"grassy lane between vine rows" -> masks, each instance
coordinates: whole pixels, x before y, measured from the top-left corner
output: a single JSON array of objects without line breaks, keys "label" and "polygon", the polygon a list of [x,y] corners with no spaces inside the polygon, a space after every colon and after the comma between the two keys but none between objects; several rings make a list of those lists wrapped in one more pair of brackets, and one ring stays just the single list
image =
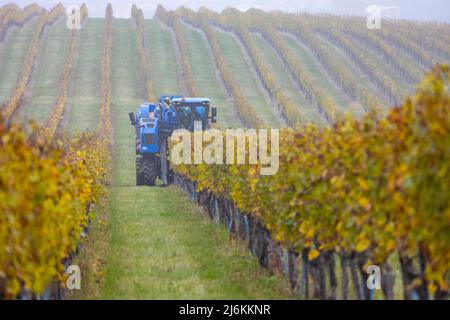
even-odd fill
[{"label": "grassy lane between vine rows", "polygon": [[219,77],[213,57],[206,38],[201,32],[182,22],[184,30],[184,34],[187,40],[188,51],[187,55],[191,66],[195,83],[201,94],[202,95],[211,99],[212,105],[218,108],[218,125],[223,128],[240,127],[241,123],[239,119],[231,98],[226,95],[225,87]]},{"label": "grassy lane between vine rows", "polygon": [[15,118],[19,121],[25,121],[33,119],[42,125],[50,115],[55,101],[59,94],[59,83],[63,70],[65,62],[66,52],[69,45],[70,31],[67,27],[65,17],[61,17],[52,25],[48,27],[39,53],[31,81],[25,94],[23,104],[19,109]]},{"label": "grassy lane between vine rows", "polygon": [[38,18],[33,18],[20,27],[12,27],[8,30],[4,41],[0,45],[0,105],[8,101],[21,75],[20,70],[23,70],[24,62],[29,51],[31,44],[32,35]]},{"label": "grassy lane between vine rows", "polygon": [[321,85],[323,89],[334,101],[336,105],[340,110],[345,112],[349,111],[350,101],[324,73],[324,71],[310,52],[301,44],[292,37],[288,36],[285,39],[288,46],[303,65],[305,69],[309,74],[317,83]]},{"label": "grassy lane between vine rows", "polygon": [[306,100],[306,98],[301,93],[300,89],[294,84],[294,80],[290,77],[289,72],[285,67],[274,49],[258,34],[251,34],[256,47],[259,51],[261,56],[264,60],[264,62],[270,69],[278,87],[282,89],[291,99],[297,103],[298,107],[307,120],[317,124],[323,123],[323,120],[316,107]]},{"label": "grassy lane between vine rows", "polygon": [[134,148],[134,133],[126,114],[142,101],[143,91],[139,85],[139,59],[134,38],[128,35],[134,30],[131,21],[116,19],[114,23],[113,69],[113,109],[115,128],[115,154],[113,176],[113,185],[109,210],[109,224],[110,242],[106,259],[106,273],[101,298],[128,299],[191,298],[289,298],[289,290],[284,281],[278,277],[267,275],[245,248],[234,245],[230,245],[226,229],[220,225],[212,224],[195,204],[191,203],[178,187],[172,186],[168,188],[135,187]]},{"label": "grassy lane between vine rows", "polygon": [[271,104],[268,97],[266,98],[267,93],[263,92],[262,86],[259,82],[259,80],[256,75],[256,71],[252,68],[250,60],[245,57],[244,50],[236,38],[228,32],[223,31],[217,28],[214,28],[214,32],[216,33],[219,45],[236,81],[239,85],[248,102],[252,104],[260,116],[268,126],[275,128],[280,127],[280,120],[277,115],[277,110]]},{"label": "grassy lane between vine rows", "polygon": [[101,100],[100,95],[101,58],[102,50],[102,41],[104,26],[104,19],[100,19],[88,18],[81,31],[78,56],[71,83],[67,110],[64,121],[64,126],[68,128],[73,132],[80,131],[94,131],[98,122],[98,112]]},{"label": "grassy lane between vine rows", "polygon": [[182,86],[178,75],[180,71],[176,62],[176,55],[170,30],[164,26],[159,21],[153,20],[145,20],[145,36],[144,34],[146,54],[149,60],[152,75],[154,90],[158,96],[167,94],[182,95]]}]

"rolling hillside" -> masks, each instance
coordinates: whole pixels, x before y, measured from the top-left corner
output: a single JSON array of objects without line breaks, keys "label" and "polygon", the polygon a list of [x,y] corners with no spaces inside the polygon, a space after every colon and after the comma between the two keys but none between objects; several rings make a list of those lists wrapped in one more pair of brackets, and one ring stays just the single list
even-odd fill
[{"label": "rolling hillside", "polygon": [[[311,123],[320,128],[330,128],[347,116],[358,119],[372,109],[383,115],[414,92],[420,81],[435,63],[450,63],[450,26],[403,21],[389,23],[384,30],[366,30],[363,18],[268,13],[253,9],[243,13],[230,8],[218,14],[203,8],[197,12],[184,8],[169,12],[160,6],[152,19],[145,19],[141,25],[136,16],[129,19],[83,17],[82,30],[68,30],[62,9],[58,7],[52,11],[55,16],[47,17],[47,12],[34,15],[22,24],[14,24],[6,8],[0,10],[0,109],[15,122],[22,123],[32,120],[55,129],[55,133],[109,132],[109,136],[101,136],[113,154],[109,201],[107,207],[108,243],[101,272],[102,289],[90,288],[83,298],[219,298],[289,298],[293,295],[286,280],[263,269],[242,244],[235,244],[222,225],[212,224],[177,186],[162,188],[135,187],[135,134],[127,115],[151,95],[179,94],[209,97],[218,110],[217,126],[222,129],[242,127],[303,128]],[[357,288],[358,279],[352,278],[350,288],[333,295],[338,298],[361,298]],[[404,293],[397,283],[390,298],[401,298]],[[433,39],[439,32],[446,35],[442,43]],[[347,267],[344,262],[336,273],[345,272]],[[395,256],[394,268],[400,268]],[[144,35],[139,39],[140,26]]]},{"label": "rolling hillside", "polygon": [[[392,105],[414,91],[415,86],[432,63],[448,61],[448,53],[435,41],[422,48],[418,46],[416,37],[409,41],[403,32],[395,36],[383,31],[371,33],[360,25],[364,21],[358,18],[342,19],[344,23],[330,35],[325,31],[338,22],[339,18],[306,16],[299,18],[292,16],[275,16],[280,22],[273,19],[273,26],[277,28],[277,38],[294,60],[287,62],[277,47],[264,33],[266,12],[251,10],[247,13],[237,13],[247,24],[251,24],[250,39],[262,63],[269,72],[274,87],[281,89],[286,96],[296,104],[306,121],[322,125],[326,124],[317,94],[326,94],[339,113],[349,113],[359,116],[371,107],[368,102],[378,101],[377,108]],[[219,108],[219,123],[224,127],[234,126],[241,121],[232,92],[223,79],[223,72],[214,59],[210,41],[200,28],[189,23],[190,12],[183,9],[173,13],[179,17],[183,40],[187,47],[181,50],[174,33],[173,26],[168,25],[158,17],[145,20],[145,51],[150,62],[156,93],[188,93],[187,78],[183,76],[181,58],[189,65],[195,87],[200,89],[198,95],[210,97]],[[233,11],[226,11],[220,16],[211,15],[217,22],[212,29],[234,83],[242,91],[242,96],[256,111],[266,125],[276,127],[287,125],[271,88],[260,75],[260,71],[239,35],[239,28],[227,31]],[[52,103],[57,96],[58,81],[62,71],[69,36],[63,17],[45,29],[31,80],[19,111],[18,120],[31,119],[42,121],[49,115],[48,105]],[[87,19],[79,36],[80,44],[77,48],[75,70],[71,83],[66,121],[69,126],[72,118],[85,117],[86,123],[80,130],[92,128],[98,87],[99,73],[100,31],[103,23],[101,19]],[[9,28],[0,47],[1,86],[2,102],[6,102],[18,80],[37,18],[32,18],[22,26]],[[118,37],[129,36],[134,27],[119,19],[114,28]],[[410,23],[410,28],[423,32],[431,32],[422,24]],[[306,74],[304,79],[291,67],[296,64],[302,66]],[[320,85],[321,91],[308,92],[308,81],[315,85]],[[383,91],[392,83],[395,87],[391,99]],[[134,75],[129,81],[136,81],[136,91],[143,81]],[[91,110],[82,116],[79,108]],[[132,59],[133,55],[131,51],[123,59]],[[366,101],[367,96],[377,98]],[[130,37],[130,49],[134,44]],[[126,98],[133,100],[131,94]],[[202,12],[205,17],[210,13]]]}]

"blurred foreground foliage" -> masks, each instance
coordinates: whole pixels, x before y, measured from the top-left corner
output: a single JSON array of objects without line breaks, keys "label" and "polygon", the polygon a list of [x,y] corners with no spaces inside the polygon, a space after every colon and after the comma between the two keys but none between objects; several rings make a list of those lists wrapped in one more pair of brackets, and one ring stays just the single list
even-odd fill
[{"label": "blurred foreground foliage", "polygon": [[0,297],[13,298],[23,289],[33,293],[42,293],[51,280],[57,278],[63,280],[64,266],[63,262],[75,249],[83,234],[84,229],[90,221],[89,209],[106,189],[107,179],[109,172],[110,154],[103,141],[96,133],[80,133],[71,137],[62,134],[50,141],[42,136],[43,129],[32,124],[31,134],[19,125],[8,125],[0,118]]}]

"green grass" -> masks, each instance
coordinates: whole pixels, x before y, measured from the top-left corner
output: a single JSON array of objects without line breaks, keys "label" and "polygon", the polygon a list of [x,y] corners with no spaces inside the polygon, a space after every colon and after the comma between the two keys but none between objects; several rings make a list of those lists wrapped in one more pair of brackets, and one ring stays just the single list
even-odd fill
[{"label": "green grass", "polygon": [[136,30],[131,20],[127,19],[114,19],[113,24],[113,34],[112,75],[113,79],[112,84],[112,89],[114,104],[119,104],[120,108],[118,113],[114,114],[115,117],[125,117],[128,119],[127,113],[135,110],[144,100],[144,90],[145,86],[141,72],[141,62],[137,48],[136,41]]},{"label": "green grass", "polygon": [[103,19],[95,19],[89,18],[81,31],[81,35],[79,43],[79,52],[70,87],[68,104],[66,110],[67,127],[72,131],[91,131],[95,130],[98,120],[98,112],[101,102],[100,92],[101,70],[101,60],[103,41],[103,34],[105,25]]},{"label": "green grass", "polygon": [[25,96],[23,105],[18,112],[17,119],[23,121],[33,119],[39,123],[43,124],[50,115],[55,101],[59,94],[60,85],[59,82],[61,78],[65,61],[66,53],[69,43],[69,30],[66,25],[66,19],[63,17],[56,21],[53,25],[48,28],[39,52],[32,81],[29,85],[29,93]]},{"label": "green grass", "polygon": [[22,73],[24,63],[30,48],[32,36],[36,23],[36,19],[32,19],[26,23],[23,27],[19,28],[13,27],[8,31],[4,42],[0,44],[0,105],[8,101]]},{"label": "green grass", "polygon": [[176,55],[171,34],[169,30],[161,25],[157,20],[145,20],[145,43],[147,56],[149,60],[151,69],[154,88],[157,95],[173,94],[175,95],[184,94],[180,81],[179,72],[180,72],[179,67],[176,62]]},{"label": "green grass", "polygon": [[190,62],[195,83],[201,94],[202,95],[211,99],[213,105],[218,108],[218,125],[226,128],[231,127],[239,127],[241,124],[231,98],[227,97],[226,92],[217,72],[214,60],[208,46],[206,38],[198,31],[183,23],[182,22],[183,32],[188,46],[188,50],[187,54]]},{"label": "green grass", "polygon": [[222,31],[218,29],[213,29],[218,38],[219,45],[226,60],[233,74],[235,81],[240,87],[245,97],[256,109],[260,117],[271,127],[280,127],[281,123],[277,115],[277,111],[269,102],[265,97],[266,93],[262,91],[262,86],[258,83],[259,81],[256,76],[256,72],[250,64],[246,60],[243,49],[234,37],[230,33]]},{"label": "green grass", "polygon": [[115,127],[115,151],[112,192],[109,213],[110,243],[106,260],[106,273],[101,298],[110,299],[150,299],[245,298],[280,298],[289,297],[289,291],[279,277],[268,276],[259,266],[255,258],[250,256],[246,249],[229,245],[226,228],[213,224],[202,213],[198,206],[193,203],[175,186],[167,188],[135,187],[134,148],[134,133],[125,112],[129,110],[125,105],[137,105],[142,100],[142,93],[138,88],[139,76],[139,59],[134,38],[129,36],[131,29],[131,22],[127,20],[114,20],[113,72],[113,110]]},{"label": "green grass", "polygon": [[321,117],[316,107],[306,100],[306,99],[295,85],[288,72],[274,49],[260,36],[253,33],[252,38],[265,64],[269,68],[278,88],[282,88],[285,94],[291,98],[292,100],[297,102],[298,106],[302,113],[306,118],[308,120],[315,123],[322,123]]},{"label": "green grass", "polygon": [[[193,203],[175,186],[163,189],[158,187],[151,188],[133,187],[133,159],[126,150],[117,150],[119,154],[115,164],[119,164],[128,178],[113,190],[110,212],[111,233],[110,254],[108,258],[108,266],[102,298],[151,299],[217,299],[280,298],[287,297],[289,292],[279,277],[269,276],[261,270],[256,260],[248,253],[246,248],[240,248],[229,243],[226,229],[221,226],[213,224],[202,213],[198,207]],[[123,139],[131,140],[132,131],[119,129],[116,138],[124,132]]]},{"label": "green grass", "polygon": [[350,103],[349,99],[336,87],[326,75],[316,60],[308,50],[304,47],[294,38],[289,36],[285,36],[285,40],[289,47],[303,65],[305,69],[315,82],[321,86],[322,90],[330,96],[334,101],[339,108],[343,111],[347,111]]}]

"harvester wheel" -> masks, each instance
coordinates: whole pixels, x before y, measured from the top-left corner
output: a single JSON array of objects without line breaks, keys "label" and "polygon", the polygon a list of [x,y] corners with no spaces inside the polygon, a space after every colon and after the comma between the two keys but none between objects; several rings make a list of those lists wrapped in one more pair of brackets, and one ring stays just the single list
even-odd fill
[{"label": "harvester wheel", "polygon": [[144,181],[144,172],[143,159],[141,158],[136,158],[136,185],[139,186],[143,186],[145,182]]},{"label": "harvester wheel", "polygon": [[157,172],[156,159],[148,159],[143,161],[144,175],[144,184],[148,186],[154,186],[157,178]]}]

